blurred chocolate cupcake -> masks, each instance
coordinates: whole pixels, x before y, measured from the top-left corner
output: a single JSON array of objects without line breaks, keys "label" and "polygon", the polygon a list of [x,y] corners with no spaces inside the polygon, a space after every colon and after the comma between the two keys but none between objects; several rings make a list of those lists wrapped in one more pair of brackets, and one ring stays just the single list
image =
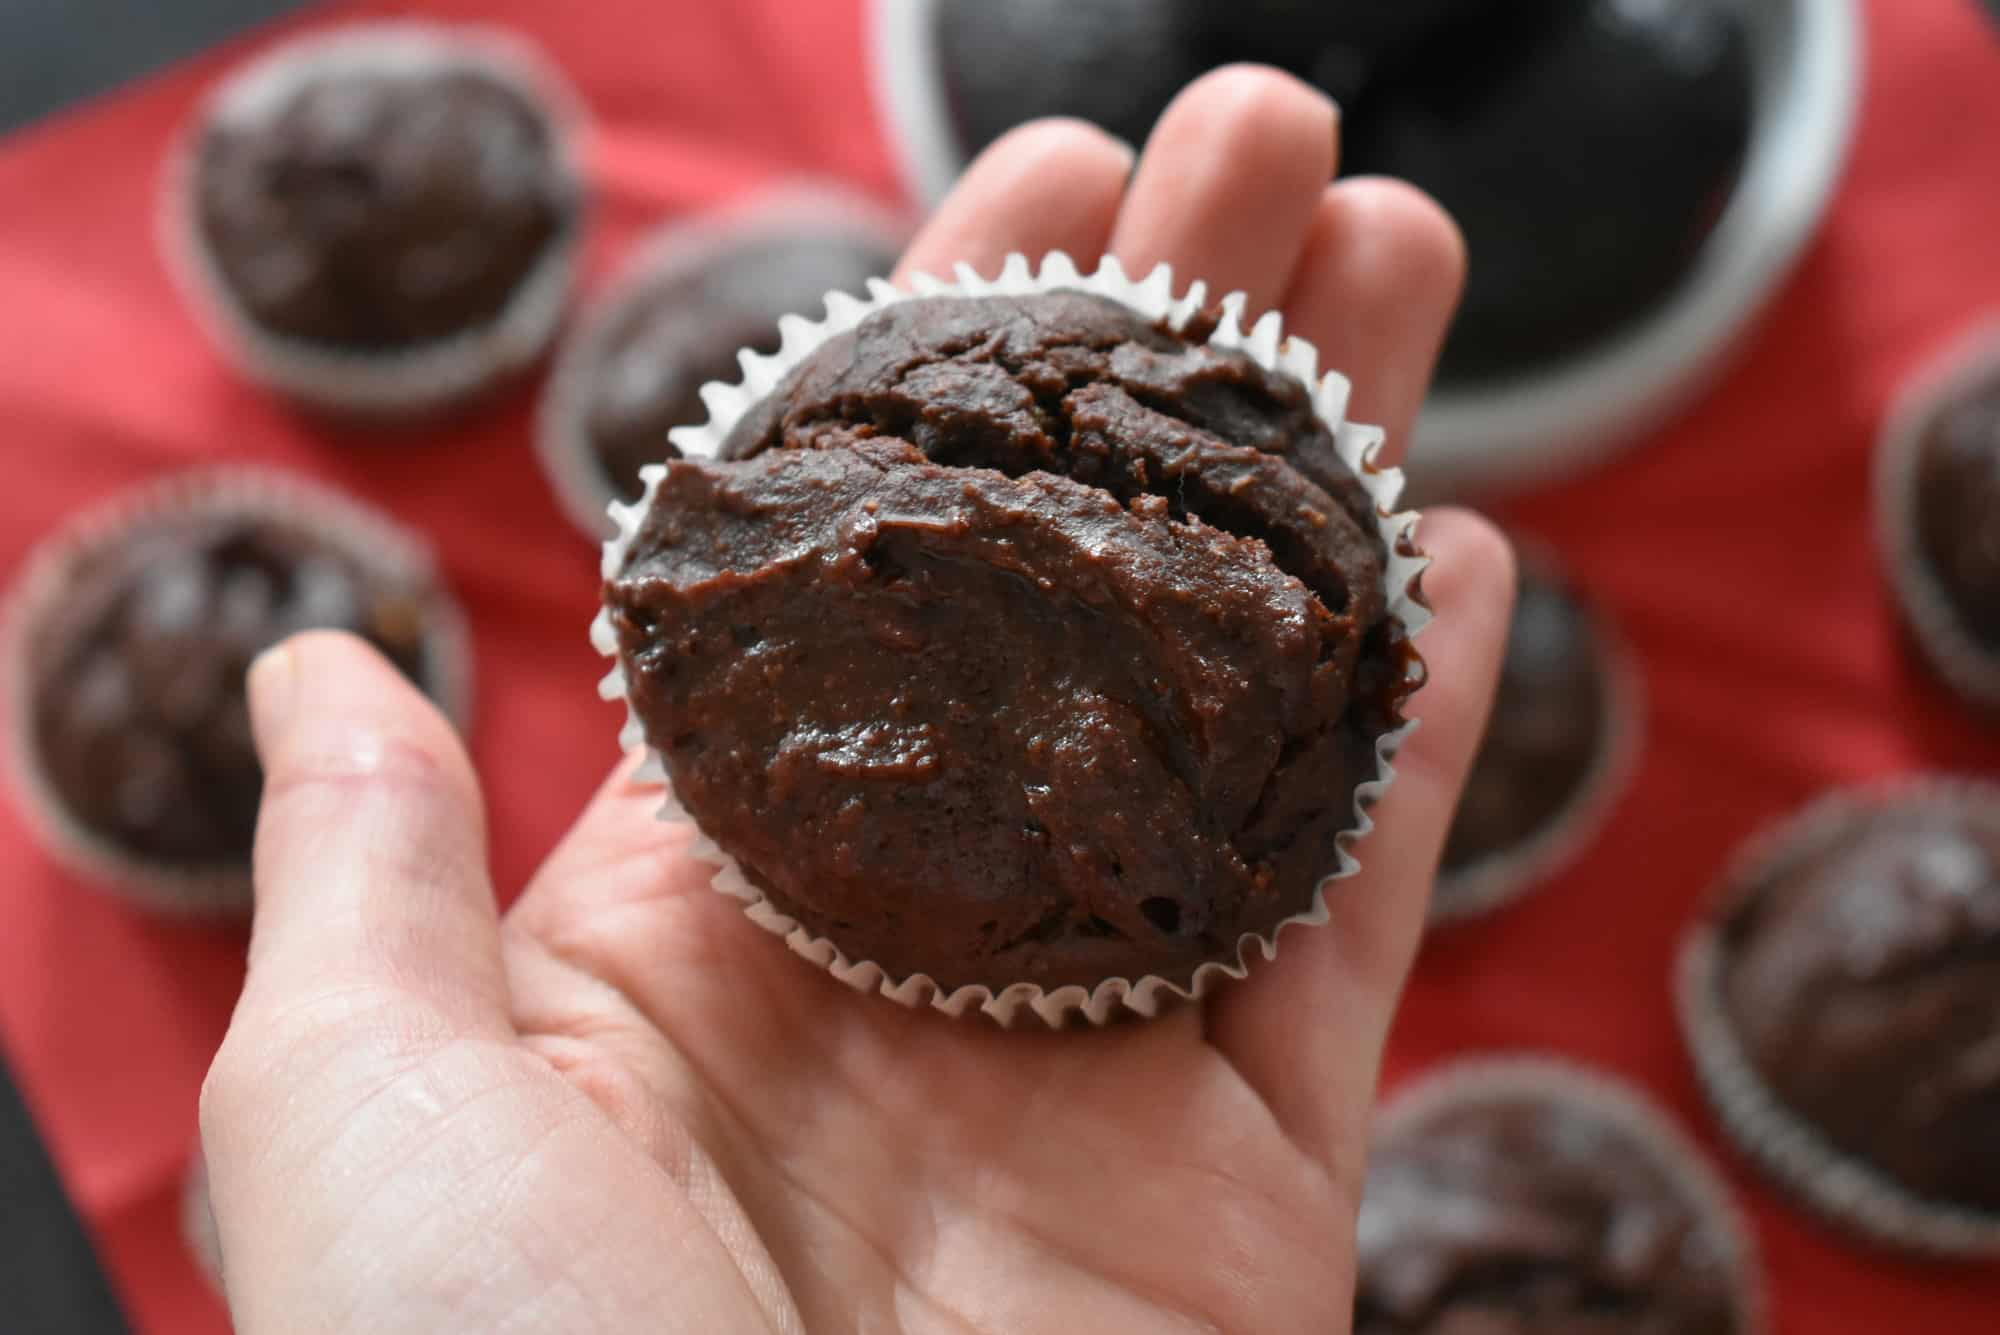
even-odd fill
[{"label": "blurred chocolate cupcake", "polygon": [[1506,654],[1488,727],[1449,833],[1432,908],[1432,922],[1460,920],[1496,907],[1552,875],[1592,837],[1627,778],[1640,727],[1636,670],[1603,621],[1564,580],[1550,554],[1532,549],[1524,553]]},{"label": "blurred chocolate cupcake", "polygon": [[2000,328],[1986,327],[1944,357],[1908,391],[1891,414],[1878,455],[1878,510],[1890,576],[1918,645],[1940,676],[1970,702],[2000,713]]},{"label": "blurred chocolate cupcake", "polygon": [[640,467],[678,457],[669,430],[704,422],[709,414],[699,392],[705,383],[739,379],[738,353],[747,348],[765,356],[778,351],[781,316],[822,312],[828,292],[863,293],[869,279],[886,277],[894,267],[902,229],[864,199],[826,187],[799,187],[776,191],[707,219],[668,225],[642,245],[565,343],[543,403],[538,440],[541,462],[567,513],[586,534],[599,541],[612,531],[605,512],[611,501],[638,499]]},{"label": "blurred chocolate cupcake", "polygon": [[1716,1174],[1661,1112],[1627,1087],[1556,1061],[1491,1057],[1448,1065],[1392,1099],[1378,1120],[1357,1227],[1356,1335],[1754,1335],[1763,1325],[1759,1280],[1747,1234]]},{"label": "blurred chocolate cupcake", "polygon": [[386,519],[330,492],[274,475],[223,470],[182,476],[88,511],[42,542],[11,599],[6,656],[15,773],[29,813],[55,852],[114,889],[154,908],[189,913],[242,913],[250,907],[250,855],[261,785],[244,692],[244,674],[258,653],[298,630],[335,627],[363,635],[461,722],[467,701],[467,649],[461,616],[440,585],[425,549]]},{"label": "blurred chocolate cupcake", "polygon": [[584,187],[573,141],[581,121],[573,98],[528,47],[495,31],[383,22],[333,30],[282,45],[226,80],[206,104],[168,174],[167,243],[198,310],[243,373],[315,408],[374,417],[416,414],[457,404],[535,361],[555,331],[571,285],[584,222]]},{"label": "blurred chocolate cupcake", "polygon": [[1274,952],[1281,927],[1325,921],[1325,886],[1359,868],[1348,846],[1366,831],[1418,664],[1408,637],[1426,619],[1409,586],[1421,564],[1394,503],[1400,477],[1365,465],[1379,432],[1343,420],[1348,387],[1269,317],[1251,334],[1195,291],[1176,299],[1165,269],[1137,283],[1109,259],[1090,276],[1053,254],[1037,274],[1017,255],[991,280],[972,273],[833,303],[825,322],[793,324],[778,358],[744,357],[744,384],[712,387],[710,421],[678,435],[686,458],[646,469],[643,503],[615,509],[595,644],[617,662],[603,689],[629,706],[628,741],[650,746],[723,889],[797,952],[850,984],[954,1014],[1104,1019],[1196,995]]},{"label": "blurred chocolate cupcake", "polygon": [[1891,1245],[1946,1254],[2000,1256],[2000,965],[2000,789],[1938,780],[1833,794],[1753,844],[1725,879],[1715,903],[1688,939],[1680,963],[1681,1018],[1698,1073],[1726,1129],[1739,1146],[1794,1195],[1837,1224]]},{"label": "blurred chocolate cupcake", "polygon": [[1531,0],[1524,4],[1476,6],[1432,35],[1420,56],[1386,78],[1369,77],[1364,99],[1348,108],[1346,170],[1404,177],[1428,191],[1453,214],[1466,235],[1471,262],[1468,287],[1439,366],[1445,384],[1501,379],[1582,352],[1650,313],[1688,274],[1735,187],[1752,125],[1751,67],[1743,16],[1733,0],[1684,0],[1639,6],[1618,0]]}]

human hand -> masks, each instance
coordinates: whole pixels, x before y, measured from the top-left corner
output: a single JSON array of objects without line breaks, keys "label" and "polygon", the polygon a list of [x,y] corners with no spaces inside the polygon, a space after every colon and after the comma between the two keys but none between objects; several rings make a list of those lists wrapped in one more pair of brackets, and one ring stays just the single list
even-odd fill
[{"label": "human hand", "polygon": [[[202,1094],[202,1130],[230,1302],[239,1331],[1337,1332],[1351,1324],[1354,1220],[1378,1060],[1420,932],[1443,838],[1488,706],[1510,611],[1512,562],[1503,539],[1473,516],[1441,511],[1424,520],[1436,621],[1420,643],[1432,671],[1357,875],[1330,894],[1331,923],[1285,934],[1279,958],[1199,1004],[1096,1032],[1015,1032],[903,1009],[814,972],[749,923],[688,856],[689,830],[656,820],[662,796],[621,765],[503,920],[493,908],[477,782],[459,742],[437,712],[357,640],[322,633],[291,640],[252,668],[252,712],[267,779],[255,861],[257,909],[246,990]],[[1162,120],[1135,174],[1126,148],[1079,123],[1045,122],[1016,131],[982,156],[910,249],[903,270],[994,269],[1007,251],[1118,254],[1138,274],[1160,261],[1271,308],[1355,381],[1354,416],[1387,425],[1391,454],[1406,440],[1463,275],[1459,238],[1433,204],[1396,183],[1355,179],[1331,186],[1337,113],[1318,93],[1270,71],[1227,69],[1193,84]]]}]

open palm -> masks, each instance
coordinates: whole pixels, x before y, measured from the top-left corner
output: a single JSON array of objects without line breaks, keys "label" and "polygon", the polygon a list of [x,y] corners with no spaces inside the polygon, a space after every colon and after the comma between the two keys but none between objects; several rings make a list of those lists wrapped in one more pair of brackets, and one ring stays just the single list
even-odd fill
[{"label": "open palm", "polygon": [[[504,920],[494,914],[476,780],[449,726],[356,640],[311,634],[272,652],[252,670],[252,707],[268,779],[257,850],[257,915],[247,989],[203,1094],[203,1134],[232,1310],[241,1331],[1343,1331],[1350,1320],[1353,1219],[1378,1058],[1421,925],[1444,831],[1490,698],[1513,585],[1505,542],[1470,515],[1427,517],[1421,539],[1437,561],[1426,585],[1440,616],[1422,644],[1433,673],[1357,877],[1338,886],[1328,927],[1288,932],[1278,959],[1200,1004],[1093,1032],[1020,1032],[903,1009],[817,974],[746,920],[687,855],[688,829],[656,820],[662,796],[620,767]],[[1355,415],[1387,424],[1393,450],[1407,435],[1462,276],[1456,232],[1408,187],[1359,179],[1332,186],[1337,113],[1310,89],[1272,72],[1231,68],[1194,84],[1165,116],[1135,174],[1129,150],[1084,125],[1048,121],[1015,132],[982,157],[911,248],[904,270],[993,269],[1008,250],[1117,254],[1139,273],[1159,261],[1272,309],[1356,380]]]}]

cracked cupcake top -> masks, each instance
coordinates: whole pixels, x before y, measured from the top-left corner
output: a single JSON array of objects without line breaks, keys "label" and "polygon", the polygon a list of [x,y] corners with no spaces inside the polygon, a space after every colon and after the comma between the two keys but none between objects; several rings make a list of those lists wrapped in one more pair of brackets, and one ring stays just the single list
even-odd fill
[{"label": "cracked cupcake top", "polygon": [[1033,982],[1047,988],[1156,973],[1184,984],[1204,961],[1234,960],[1239,940],[1307,909],[1354,821],[1354,798],[1408,690],[1408,649],[1385,607],[1385,555],[1369,502],[1300,383],[1204,342],[1209,325],[1175,334],[1102,297],[1062,291],[1030,297],[930,298],[889,305],[818,349],[731,431],[720,460],[672,462],[606,599],[632,703],[684,806],[784,914],[898,978],[922,972],[946,988]]}]

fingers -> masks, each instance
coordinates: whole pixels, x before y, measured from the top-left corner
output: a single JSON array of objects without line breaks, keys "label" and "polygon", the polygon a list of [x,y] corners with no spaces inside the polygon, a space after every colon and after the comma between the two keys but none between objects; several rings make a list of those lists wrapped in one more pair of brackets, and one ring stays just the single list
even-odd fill
[{"label": "fingers", "polygon": [[1379,1061],[1402,986],[1419,942],[1444,839],[1484,728],[1506,641],[1514,588],[1512,551],[1498,530],[1467,511],[1427,512],[1419,538],[1434,560],[1424,579],[1437,619],[1418,641],[1430,675],[1412,710],[1421,723],[1396,757],[1396,778],[1374,813],[1376,829],[1355,848],[1364,870],[1328,890],[1329,924],[1286,932],[1276,961],[1218,997],[1210,1006],[1209,1038],[1266,1099],[1289,1133],[1321,1155],[1336,1174],[1358,1181]]},{"label": "fingers", "polygon": [[353,636],[317,631],[296,637],[261,657],[251,669],[249,688],[253,725],[265,776],[255,855],[256,911],[243,1013],[317,995],[368,992],[407,998],[452,1026],[475,1032],[503,1032],[506,1008],[494,902],[487,875],[483,819],[477,783],[458,737],[440,713],[377,652]]},{"label": "fingers", "polygon": [[1240,289],[1247,294],[1252,316],[1279,304],[1312,220],[1314,207],[1336,168],[1337,108],[1323,94],[1294,78],[1264,67],[1232,66],[1209,73],[1188,86],[1169,107],[1153,131],[1110,244],[1129,272],[1142,276],[1163,261],[1173,264],[1178,288],[1197,278],[1207,281],[1212,299]]},{"label": "fingers", "polygon": [[1465,276],[1465,244],[1456,226],[1438,205],[1416,188],[1387,178],[1354,178],[1322,190],[1311,219],[1303,251],[1284,298],[1287,331],[1313,342],[1321,354],[1320,366],[1347,374],[1354,386],[1349,416],[1387,428],[1383,462],[1394,464],[1406,453],[1417,414],[1427,391],[1434,362],[1457,305]]},{"label": "fingers", "polygon": [[995,142],[972,164],[908,248],[896,274],[898,283],[919,271],[947,278],[954,263],[964,261],[986,276],[996,272],[1007,254],[1017,250],[1035,259],[1053,249],[1065,250],[1086,269],[1106,248],[1133,163],[1133,149],[1082,120],[1054,119],[1022,125]]}]

